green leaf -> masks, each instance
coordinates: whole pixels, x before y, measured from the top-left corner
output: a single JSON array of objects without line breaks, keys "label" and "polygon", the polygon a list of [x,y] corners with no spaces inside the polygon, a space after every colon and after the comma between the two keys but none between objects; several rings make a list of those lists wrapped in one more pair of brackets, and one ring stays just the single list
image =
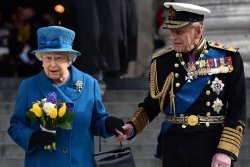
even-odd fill
[{"label": "green leaf", "polygon": [[68,130],[72,129],[71,123],[69,122],[65,122],[62,124],[58,124],[58,127],[62,129]]},{"label": "green leaf", "polygon": [[31,120],[36,120],[36,116],[35,113],[29,110],[30,111],[26,112],[26,116]]},{"label": "green leaf", "polygon": [[74,117],[74,113],[72,112],[66,112],[64,116],[58,119],[58,122],[61,122],[59,123],[64,122],[72,122],[72,121]]}]

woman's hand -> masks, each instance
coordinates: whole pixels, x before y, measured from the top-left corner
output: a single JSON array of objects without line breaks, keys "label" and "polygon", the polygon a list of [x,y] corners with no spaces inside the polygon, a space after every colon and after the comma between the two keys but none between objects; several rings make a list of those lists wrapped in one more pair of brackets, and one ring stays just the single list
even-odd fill
[{"label": "woman's hand", "polygon": [[111,116],[107,118],[105,122],[105,126],[108,133],[113,134],[117,136],[119,135],[116,130],[117,130],[122,133],[123,133],[123,128],[122,128],[124,124],[123,120],[112,116]]}]

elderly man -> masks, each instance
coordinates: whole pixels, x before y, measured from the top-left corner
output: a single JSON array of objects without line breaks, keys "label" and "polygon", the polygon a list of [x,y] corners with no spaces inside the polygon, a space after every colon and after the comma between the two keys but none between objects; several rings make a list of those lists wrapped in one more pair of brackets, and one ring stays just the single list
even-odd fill
[{"label": "elderly man", "polygon": [[237,160],[245,126],[246,112],[246,104],[245,81],[243,65],[242,59],[237,47],[226,45],[212,41],[208,41],[203,38],[204,25],[203,24],[204,16],[211,12],[203,7],[191,4],[166,2],[164,4],[168,11],[168,18],[165,23],[165,28],[170,30],[170,35],[173,46],[159,51],[153,54],[150,72],[150,89],[148,95],[143,102],[138,105],[138,109],[135,114],[123,128],[126,131],[124,136],[121,132],[118,139],[123,141],[124,137],[131,139],[139,133],[162,111],[165,115],[165,121],[163,122],[159,140],[161,144],[161,156],[164,167],[206,167],[231,166],[233,161]]}]

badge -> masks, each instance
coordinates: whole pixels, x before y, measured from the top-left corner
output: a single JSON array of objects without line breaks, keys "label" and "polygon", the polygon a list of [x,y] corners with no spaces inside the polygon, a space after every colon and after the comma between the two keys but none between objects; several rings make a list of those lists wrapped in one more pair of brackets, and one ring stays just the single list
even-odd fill
[{"label": "badge", "polygon": [[220,73],[229,73],[230,70],[229,67],[223,65],[219,67]]},{"label": "badge", "polygon": [[83,86],[83,82],[79,80],[75,83],[75,84],[77,91],[80,92],[82,90]]},{"label": "badge", "polygon": [[187,82],[191,82],[193,79],[197,79],[198,77],[198,70],[197,72],[196,67],[194,63],[188,63],[187,66],[187,70],[186,68],[187,74],[187,76],[185,76],[185,80],[187,80]]},{"label": "badge", "polygon": [[217,77],[213,80],[215,81],[212,81],[212,85],[210,86],[215,93],[216,91],[216,93],[218,96],[223,89],[224,87],[224,85],[221,80],[220,81]]},{"label": "badge", "polygon": [[222,109],[223,105],[222,101],[218,98],[217,97],[215,101],[214,101],[212,106],[215,112],[217,112],[218,115],[219,113]]}]

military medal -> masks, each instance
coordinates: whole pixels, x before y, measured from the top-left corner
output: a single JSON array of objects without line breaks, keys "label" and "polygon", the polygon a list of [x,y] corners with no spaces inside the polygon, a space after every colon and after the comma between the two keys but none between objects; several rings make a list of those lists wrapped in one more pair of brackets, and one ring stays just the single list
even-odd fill
[{"label": "military medal", "polygon": [[229,73],[230,70],[229,67],[228,67],[224,65],[223,65],[219,67],[220,73]]},{"label": "military medal", "polygon": [[191,80],[198,78],[198,74],[197,76],[198,73],[196,69],[196,67],[194,63],[188,63],[187,72],[187,76],[185,76],[185,80],[188,80],[186,81],[191,82]]},{"label": "military medal", "polygon": [[215,98],[217,99],[214,101],[212,106],[214,110],[218,115],[220,111],[221,111],[224,104],[222,102],[219,98]]},{"label": "military medal", "polygon": [[183,60],[182,55],[181,53],[176,53],[176,57],[178,57],[181,64],[184,68],[186,70],[187,74],[184,79],[188,81],[186,82],[190,82],[194,79],[196,79],[200,76],[198,75],[205,75],[210,73],[210,69],[207,66],[207,62],[204,60],[201,59],[208,53],[208,50],[206,50],[206,44],[205,44],[202,52],[199,57],[198,61],[195,61],[195,58],[193,54],[192,57],[189,58],[194,60],[189,61],[191,62],[186,64]]},{"label": "military medal", "polygon": [[83,86],[83,82],[79,80],[75,83],[75,84],[77,91],[80,92],[82,90]]},{"label": "military medal", "polygon": [[212,81],[212,85],[210,86],[214,92],[215,92],[218,96],[223,89],[224,87],[224,85],[221,80],[220,81],[217,77],[213,80],[215,81]]}]

